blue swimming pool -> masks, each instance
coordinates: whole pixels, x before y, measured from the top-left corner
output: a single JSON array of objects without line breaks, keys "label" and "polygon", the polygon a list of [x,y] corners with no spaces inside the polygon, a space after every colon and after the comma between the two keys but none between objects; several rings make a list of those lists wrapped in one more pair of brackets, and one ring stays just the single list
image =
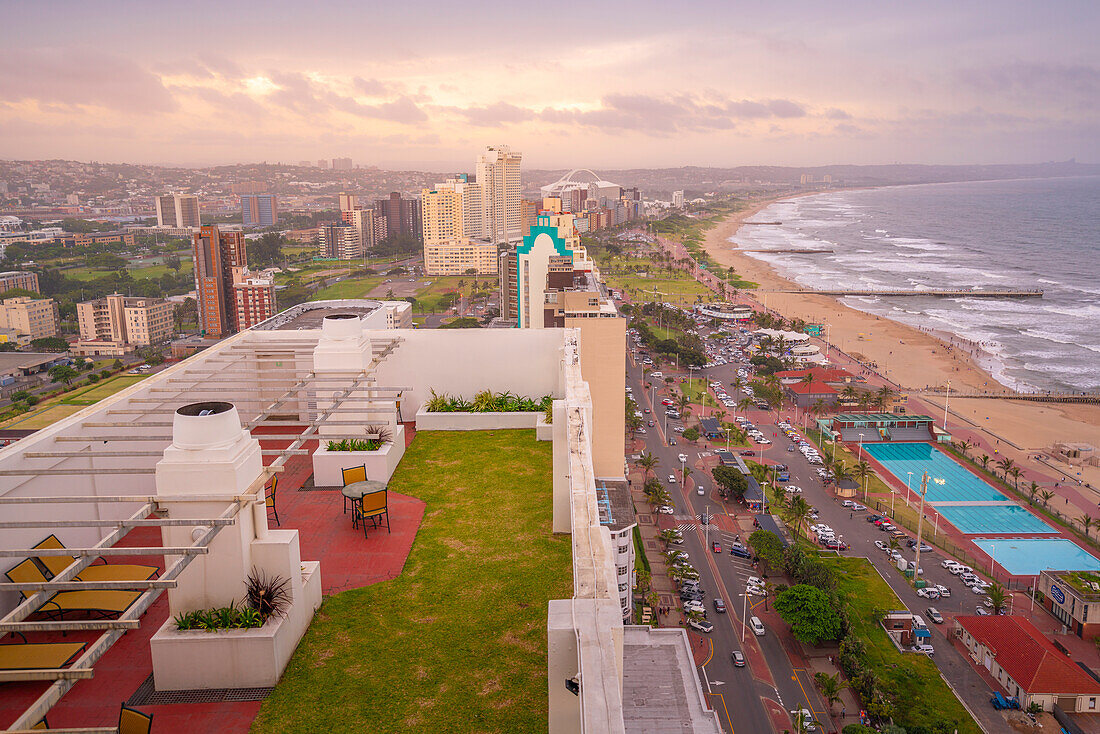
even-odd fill
[{"label": "blue swimming pool", "polygon": [[1016,505],[936,505],[935,509],[948,521],[965,534],[1002,533],[1019,533],[1023,534],[1056,533],[1056,531],[1023,507]]},{"label": "blue swimming pool", "polygon": [[1100,560],[1090,554],[1068,539],[1060,538],[1004,538],[998,539],[978,538],[973,541],[998,563],[1014,575],[1038,575],[1043,569],[1060,570],[1100,570]]},{"label": "blue swimming pool", "polygon": [[1007,498],[988,484],[960,465],[952,458],[930,444],[924,443],[877,443],[863,445],[863,452],[868,454],[881,464],[904,484],[908,478],[908,472],[912,472],[910,486],[915,492],[919,492],[921,476],[926,470],[929,474],[928,490],[925,502],[952,501],[1003,501]]},{"label": "blue swimming pool", "polygon": [[877,443],[863,445],[863,451],[876,460],[901,482],[910,481],[910,487],[918,494],[922,474],[927,471],[929,476],[926,503],[930,504],[949,522],[965,534],[999,533],[1044,534],[1057,532],[1025,508],[1010,502],[1009,498],[958,463],[954,458],[928,443]]}]

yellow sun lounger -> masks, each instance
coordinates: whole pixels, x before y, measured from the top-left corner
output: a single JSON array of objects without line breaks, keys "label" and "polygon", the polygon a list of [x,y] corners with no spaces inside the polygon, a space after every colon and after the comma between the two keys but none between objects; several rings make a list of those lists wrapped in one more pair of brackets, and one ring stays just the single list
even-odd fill
[{"label": "yellow sun lounger", "polygon": [[[63,614],[70,611],[88,611],[106,614],[125,612],[140,596],[142,592],[134,591],[99,590],[65,591],[53,594],[48,601],[38,608],[38,612]],[[48,581],[32,559],[27,559],[4,574],[14,583],[43,582]],[[35,592],[22,591],[23,597],[27,598]]]},{"label": "yellow sun lounger", "polygon": [[85,649],[86,643],[75,642],[71,643],[17,643],[0,645],[0,670],[34,670],[62,668],[75,660],[78,655]]},{"label": "yellow sun lounger", "polygon": [[[155,566],[126,564],[107,564],[86,567],[77,575],[76,580],[85,581],[120,581],[147,580],[151,579],[159,573],[159,568]],[[43,556],[36,558],[49,572],[53,576],[57,576],[77,560],[70,556]],[[64,545],[55,535],[51,535],[34,547],[36,549],[65,549]]]}]

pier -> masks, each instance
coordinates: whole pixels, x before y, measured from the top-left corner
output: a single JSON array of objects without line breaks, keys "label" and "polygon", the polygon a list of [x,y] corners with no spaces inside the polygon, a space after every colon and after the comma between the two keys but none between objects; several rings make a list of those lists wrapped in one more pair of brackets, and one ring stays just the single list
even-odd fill
[{"label": "pier", "polygon": [[[950,391],[950,399],[972,398],[1014,400],[1045,403],[1084,404],[1100,405],[1100,393],[1068,393],[1042,392],[1032,393],[981,391],[960,392]],[[942,396],[947,392],[943,389],[932,388],[924,391],[916,391],[920,394]]]},{"label": "pier", "polygon": [[784,289],[782,290],[758,290],[759,293],[784,293],[810,295],[823,295],[837,297],[856,296],[903,297],[918,296],[948,298],[1042,298],[1043,289],[986,289],[980,290],[958,289],[934,289],[926,290],[904,289]]}]

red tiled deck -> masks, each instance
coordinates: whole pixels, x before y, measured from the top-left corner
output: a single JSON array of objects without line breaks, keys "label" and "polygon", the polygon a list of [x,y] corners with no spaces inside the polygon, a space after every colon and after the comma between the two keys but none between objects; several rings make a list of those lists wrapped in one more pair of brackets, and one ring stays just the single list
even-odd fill
[{"label": "red tiled deck", "polygon": [[[279,479],[277,505],[282,529],[298,529],[302,559],[320,561],[323,592],[328,595],[390,579],[400,574],[424,514],[425,504],[413,498],[391,493],[389,499],[391,530],[369,528],[366,540],[361,529],[352,529],[350,515],[343,514],[343,495],[337,490],[299,490],[313,472],[309,456],[291,457]],[[168,596],[163,593],[142,618],[141,628],[127,632],[95,665],[95,678],[79,681],[47,715],[51,727],[116,726],[119,708],[152,673],[149,639],[168,617]],[[161,734],[178,732],[191,734],[247,732],[260,707],[259,701],[139,706],[141,710],[154,715],[153,731]],[[0,726],[6,727],[49,686],[46,682],[0,684]],[[117,546],[160,546],[160,534],[156,528],[134,528]],[[160,557],[120,557],[110,559],[114,563],[164,564]],[[64,641],[94,641],[98,633],[70,633]],[[265,439],[256,431],[264,448],[286,447],[290,441]],[[62,640],[58,635],[28,634],[29,642]],[[411,443],[414,429],[406,426],[406,444]],[[269,526],[276,528],[273,517]]]}]

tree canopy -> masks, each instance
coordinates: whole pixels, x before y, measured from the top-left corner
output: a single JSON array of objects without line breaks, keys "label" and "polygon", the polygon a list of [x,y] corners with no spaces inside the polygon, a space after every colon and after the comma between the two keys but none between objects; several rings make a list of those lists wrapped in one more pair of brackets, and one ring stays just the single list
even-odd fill
[{"label": "tree canopy", "polygon": [[748,542],[756,554],[760,558],[773,570],[781,570],[784,565],[784,548],[781,540],[775,533],[765,530],[758,530],[749,535]]},{"label": "tree canopy", "polygon": [[831,605],[828,594],[818,588],[804,584],[798,584],[787,589],[777,596],[774,602],[775,609],[790,627],[795,637],[806,644],[817,645],[826,640],[836,640],[841,634],[841,619],[835,608]]},{"label": "tree canopy", "polygon": [[718,466],[713,469],[712,474],[715,481],[721,489],[720,493],[724,496],[731,497],[739,501],[743,499],[748,487],[747,481],[743,474],[736,467],[724,466]]}]

